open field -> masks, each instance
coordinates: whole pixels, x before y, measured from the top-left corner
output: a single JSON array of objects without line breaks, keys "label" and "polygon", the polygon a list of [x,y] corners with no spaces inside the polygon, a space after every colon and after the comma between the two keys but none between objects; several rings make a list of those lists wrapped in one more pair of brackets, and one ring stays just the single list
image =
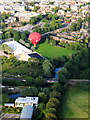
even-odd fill
[{"label": "open field", "polygon": [[36,50],[38,53],[47,58],[56,58],[60,56],[67,55],[69,55],[76,52],[77,51],[71,50],[57,46],[59,47],[56,46],[53,46],[49,44],[45,43],[41,43],[43,44],[39,44],[37,49]]},{"label": "open field", "polygon": [[83,85],[79,85],[71,86],[69,87],[67,92],[65,96],[64,96],[62,108],[60,109],[62,109],[62,113],[61,113],[63,116],[63,118],[88,118],[89,116],[89,106],[90,108],[89,103],[88,95],[90,94],[90,92],[88,91],[88,87],[82,84]]}]

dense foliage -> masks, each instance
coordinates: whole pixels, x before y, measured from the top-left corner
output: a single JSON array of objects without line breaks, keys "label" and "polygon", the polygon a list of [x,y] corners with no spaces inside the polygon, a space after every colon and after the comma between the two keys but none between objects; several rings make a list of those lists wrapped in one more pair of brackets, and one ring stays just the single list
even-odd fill
[{"label": "dense foliage", "polygon": [[[2,83],[5,85],[17,86],[20,85],[25,85],[30,86],[28,85],[33,85],[33,84],[37,86],[44,86],[46,84],[46,80],[43,77],[52,77],[53,75],[54,68],[52,64],[53,63],[51,63],[47,60],[40,59],[34,58],[29,58],[28,62],[22,61],[18,61],[15,57],[11,56],[9,59],[6,57],[2,57],[2,72],[3,78]],[[18,76],[19,75],[22,77],[18,78]],[[24,80],[25,78],[26,82],[22,80]],[[5,79],[4,77],[5,75]],[[46,75],[47,73],[47,76]]]},{"label": "dense foliage", "polygon": [[58,74],[59,76],[59,81],[60,83],[64,83],[65,81],[65,84],[68,80],[69,79],[73,79],[71,78],[78,79],[90,79],[89,69],[90,65],[90,56],[89,58],[90,54],[90,49],[83,49],[83,50],[79,52],[72,56],[72,57],[69,61],[65,63],[64,68],[61,69]]}]

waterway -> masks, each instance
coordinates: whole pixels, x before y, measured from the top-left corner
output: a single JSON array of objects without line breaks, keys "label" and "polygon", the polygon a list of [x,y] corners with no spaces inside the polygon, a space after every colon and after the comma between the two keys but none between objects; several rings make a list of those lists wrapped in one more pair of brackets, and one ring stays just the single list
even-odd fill
[{"label": "waterway", "polygon": [[60,68],[56,68],[54,72],[55,72],[55,76],[54,79],[58,79],[58,73],[61,68],[64,68],[62,67],[58,67]]}]

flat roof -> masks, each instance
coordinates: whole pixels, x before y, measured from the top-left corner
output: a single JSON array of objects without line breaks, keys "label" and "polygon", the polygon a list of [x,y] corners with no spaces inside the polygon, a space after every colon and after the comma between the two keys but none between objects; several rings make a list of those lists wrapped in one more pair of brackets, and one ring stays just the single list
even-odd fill
[{"label": "flat roof", "polygon": [[23,107],[21,114],[20,119],[31,119],[32,118],[33,110],[33,106],[29,105],[27,105]]},{"label": "flat roof", "polygon": [[14,106],[14,103],[5,103],[4,106]]},{"label": "flat roof", "polygon": [[24,103],[34,103],[32,104],[36,103],[37,104],[38,103],[38,99],[40,98],[36,97],[18,97],[15,101],[15,102]]}]

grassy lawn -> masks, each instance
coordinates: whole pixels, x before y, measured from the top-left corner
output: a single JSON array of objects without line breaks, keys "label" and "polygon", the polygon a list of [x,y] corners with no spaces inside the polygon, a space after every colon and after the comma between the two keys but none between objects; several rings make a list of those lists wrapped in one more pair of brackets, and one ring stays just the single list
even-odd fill
[{"label": "grassy lawn", "polygon": [[43,44],[39,44],[37,50],[36,48],[36,52],[37,52],[43,56],[47,58],[56,58],[60,56],[67,55],[71,55],[71,54],[76,52],[77,51],[67,49],[65,48],[53,46],[46,43],[41,43]]},{"label": "grassy lawn", "polygon": [[88,117],[89,112],[88,107],[89,103],[88,105],[89,100],[88,102],[88,96],[90,93],[90,91],[89,93],[87,87],[86,89],[87,85],[86,87],[82,85],[83,86],[79,85],[74,85],[76,86],[71,86],[69,87],[67,92],[65,96],[64,96],[62,108],[62,113],[61,113],[63,116],[63,118],[88,118],[89,116]]}]

